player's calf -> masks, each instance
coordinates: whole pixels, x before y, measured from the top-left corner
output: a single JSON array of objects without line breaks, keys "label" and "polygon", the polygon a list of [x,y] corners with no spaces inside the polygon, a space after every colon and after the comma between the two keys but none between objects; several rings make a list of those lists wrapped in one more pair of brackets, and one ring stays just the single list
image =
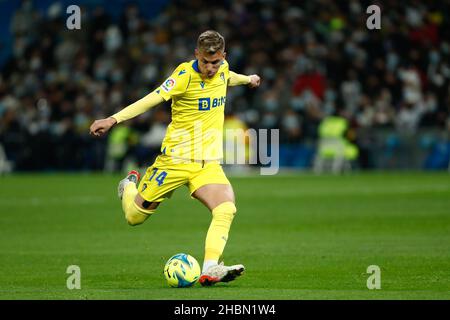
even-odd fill
[{"label": "player's calf", "polygon": [[141,224],[150,216],[154,213],[160,202],[149,202],[145,200],[137,193],[134,200],[134,206],[126,212],[126,217],[127,221],[130,226],[135,226]]},{"label": "player's calf", "polygon": [[140,174],[136,171],[132,170],[134,171],[130,171],[124,179],[120,181],[118,188],[118,195],[122,202],[122,207],[127,221],[130,226],[135,226],[143,223],[148,217],[154,213],[156,208],[159,205],[156,203],[147,205],[144,199],[139,195],[136,187],[138,183],[140,178]]},{"label": "player's calf", "polygon": [[217,264],[218,261],[223,252],[228,239],[228,234],[233,220],[237,210],[233,202],[228,201],[222,203],[212,210],[212,220],[206,236],[205,247],[205,255],[203,269],[207,268],[213,264]]}]

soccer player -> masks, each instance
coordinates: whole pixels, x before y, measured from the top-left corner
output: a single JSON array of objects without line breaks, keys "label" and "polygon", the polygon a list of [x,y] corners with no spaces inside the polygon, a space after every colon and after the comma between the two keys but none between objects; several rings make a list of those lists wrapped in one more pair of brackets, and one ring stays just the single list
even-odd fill
[{"label": "soccer player", "polygon": [[102,136],[116,124],[132,118],[167,100],[172,99],[172,118],[161,146],[161,153],[147,170],[142,179],[137,171],[130,171],[125,179],[119,182],[118,192],[126,219],[130,225],[139,225],[155,212],[160,203],[171,196],[173,191],[183,185],[188,185],[192,197],[200,201],[212,212],[212,220],[206,236],[204,262],[199,282],[205,287],[220,282],[227,282],[233,280],[244,272],[243,264],[228,266],[218,262],[224,250],[228,237],[229,230],[236,212],[234,192],[220,165],[223,151],[223,132],[224,114],[227,86],[246,85],[252,88],[259,87],[260,77],[256,75],[242,75],[230,71],[226,58],[224,38],[217,31],[207,30],[199,36],[195,53],[196,59],[179,65],[167,80],[151,93],[108,118],[97,120],[90,127],[91,135]]}]

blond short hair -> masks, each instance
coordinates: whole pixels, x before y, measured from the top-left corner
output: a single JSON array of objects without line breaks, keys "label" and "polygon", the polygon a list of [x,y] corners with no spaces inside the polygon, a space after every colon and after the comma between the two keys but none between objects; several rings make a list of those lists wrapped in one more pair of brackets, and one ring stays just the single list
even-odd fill
[{"label": "blond short hair", "polygon": [[223,36],[216,31],[212,30],[208,30],[204,32],[198,37],[197,44],[197,48],[200,50],[205,52],[209,54],[214,54],[219,51],[223,52],[225,48],[225,40]]}]

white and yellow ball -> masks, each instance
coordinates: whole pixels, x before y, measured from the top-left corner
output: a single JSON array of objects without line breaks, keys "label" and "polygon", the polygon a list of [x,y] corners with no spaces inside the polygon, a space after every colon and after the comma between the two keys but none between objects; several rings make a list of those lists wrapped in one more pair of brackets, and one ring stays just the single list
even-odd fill
[{"label": "white and yellow ball", "polygon": [[170,287],[189,287],[195,284],[195,282],[199,279],[201,272],[199,264],[195,258],[188,254],[183,253],[179,253],[171,257],[166,263],[164,269],[164,275]]}]

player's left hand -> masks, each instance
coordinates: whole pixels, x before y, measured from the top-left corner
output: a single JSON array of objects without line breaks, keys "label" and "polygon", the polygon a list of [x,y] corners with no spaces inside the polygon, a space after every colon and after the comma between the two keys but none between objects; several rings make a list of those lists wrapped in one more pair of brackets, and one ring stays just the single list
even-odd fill
[{"label": "player's left hand", "polygon": [[249,85],[252,89],[253,88],[259,87],[260,83],[260,77],[257,75],[250,75],[250,81]]}]

